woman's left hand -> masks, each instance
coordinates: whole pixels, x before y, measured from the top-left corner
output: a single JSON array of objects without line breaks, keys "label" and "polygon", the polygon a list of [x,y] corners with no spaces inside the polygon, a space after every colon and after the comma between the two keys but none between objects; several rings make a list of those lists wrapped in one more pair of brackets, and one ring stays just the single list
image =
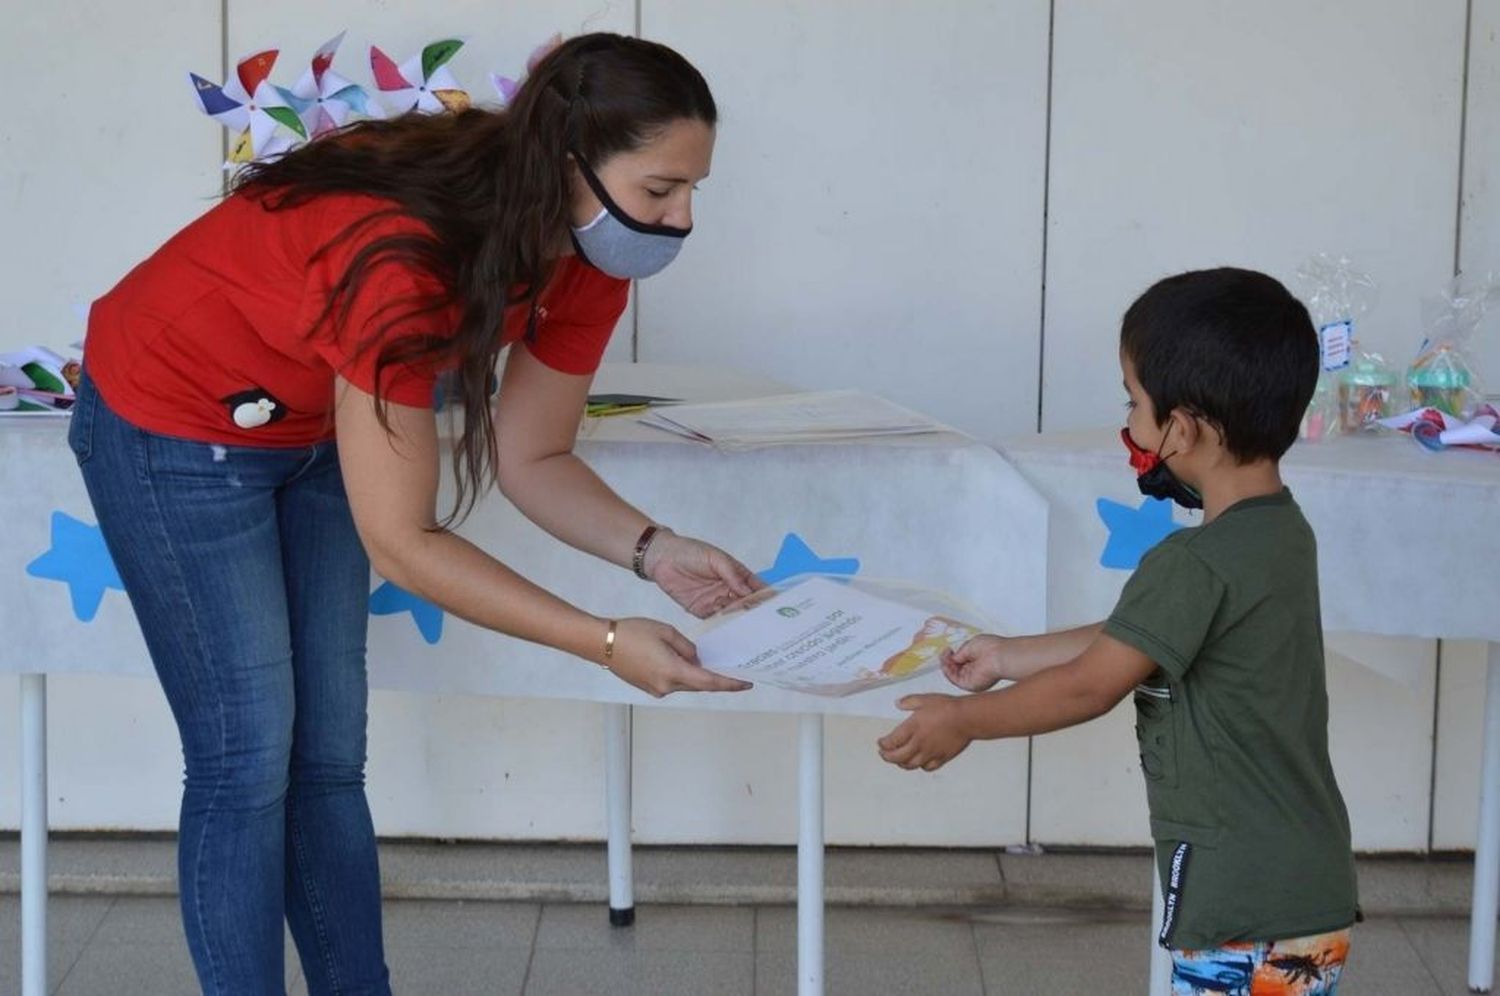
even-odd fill
[{"label": "woman's left hand", "polygon": [[766,586],[748,568],[722,550],[710,544],[663,529],[654,538],[647,550],[643,568],[648,577],[688,612],[702,618]]}]

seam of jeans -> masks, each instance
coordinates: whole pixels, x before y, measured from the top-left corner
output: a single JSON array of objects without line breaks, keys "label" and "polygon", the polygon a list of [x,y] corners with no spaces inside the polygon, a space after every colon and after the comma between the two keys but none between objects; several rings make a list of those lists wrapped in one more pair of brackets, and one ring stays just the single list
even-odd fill
[{"label": "seam of jeans", "polygon": [[306,862],[296,802],[293,789],[287,792],[286,803],[293,857],[300,873],[303,894],[307,901],[319,950],[333,993],[343,992],[342,982],[338,975],[336,960],[333,956],[326,928],[326,918]]},{"label": "seam of jeans", "polygon": [[[68,442],[74,453],[77,462],[80,468],[93,456],[93,440],[96,410],[98,406],[98,395],[91,382],[87,382],[87,391],[78,393],[69,427]],[[72,446],[75,433],[79,442],[77,447]]]},{"label": "seam of jeans", "polygon": [[313,443],[307,449],[307,454],[303,459],[301,463],[283,482],[283,486],[290,484],[300,479],[317,464],[321,449],[326,443]]},{"label": "seam of jeans", "polygon": [[[159,501],[158,491],[150,476],[148,449],[150,440],[148,432],[131,426],[136,438],[137,466],[152,513],[151,525],[158,534],[160,552],[170,563],[181,590],[182,600],[199,654],[204,660],[208,657],[195,605],[182,582],[180,562],[172,546],[170,534],[164,527],[165,516]],[[215,783],[199,836],[193,871],[196,907],[194,911],[205,955],[216,993],[224,990],[221,973],[203,916],[204,845],[224,782],[224,767],[221,760],[216,776]],[[221,735],[219,755],[222,760],[227,750],[227,726],[222,688],[216,679],[212,682]]]}]

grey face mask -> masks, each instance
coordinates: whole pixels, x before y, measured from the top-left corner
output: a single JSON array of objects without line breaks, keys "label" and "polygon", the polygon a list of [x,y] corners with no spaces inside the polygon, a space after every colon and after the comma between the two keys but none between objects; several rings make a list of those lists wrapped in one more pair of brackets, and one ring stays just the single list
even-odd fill
[{"label": "grey face mask", "polygon": [[585,180],[603,206],[598,215],[585,226],[572,228],[572,237],[576,252],[584,261],[605,273],[621,279],[641,279],[658,273],[674,260],[691,229],[642,223],[629,216],[615,203],[591,168],[581,157],[574,153],[574,157]]}]

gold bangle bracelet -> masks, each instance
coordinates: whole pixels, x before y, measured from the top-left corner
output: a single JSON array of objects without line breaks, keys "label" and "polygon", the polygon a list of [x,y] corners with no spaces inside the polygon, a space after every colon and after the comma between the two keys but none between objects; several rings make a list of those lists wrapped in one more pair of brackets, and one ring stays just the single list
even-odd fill
[{"label": "gold bangle bracelet", "polygon": [[600,665],[606,669],[610,668],[608,662],[613,656],[617,632],[618,621],[611,619],[608,623],[604,646],[604,661]]}]

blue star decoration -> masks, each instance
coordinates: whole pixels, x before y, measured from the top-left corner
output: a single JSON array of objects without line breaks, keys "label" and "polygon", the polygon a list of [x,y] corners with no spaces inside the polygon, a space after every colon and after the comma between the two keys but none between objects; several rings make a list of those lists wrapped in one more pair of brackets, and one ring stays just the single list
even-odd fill
[{"label": "blue star decoration", "polygon": [[1135,508],[1104,498],[1097,499],[1096,506],[1099,516],[1109,530],[1109,537],[1100,559],[1100,565],[1108,569],[1135,570],[1143,556],[1169,534],[1183,527],[1172,521],[1172,501],[1147,497]]},{"label": "blue star decoration", "polygon": [[69,587],[74,614],[81,622],[90,622],[95,616],[107,589],[124,590],[122,582],[98,527],[72,517],[60,511],[54,511],[51,520],[51,548],[25,566],[26,573],[34,577],[66,583]]},{"label": "blue star decoration", "polygon": [[429,644],[436,644],[441,638],[445,612],[434,604],[416,596],[391,582],[385,581],[369,597],[369,610],[372,615],[388,615],[409,612],[424,640]]},{"label": "blue star decoration", "polygon": [[772,566],[757,573],[758,577],[767,584],[773,584],[804,573],[815,573],[852,576],[860,570],[860,561],[855,558],[842,558],[826,559],[819,557],[796,533],[788,533],[784,538],[780,549]]}]

